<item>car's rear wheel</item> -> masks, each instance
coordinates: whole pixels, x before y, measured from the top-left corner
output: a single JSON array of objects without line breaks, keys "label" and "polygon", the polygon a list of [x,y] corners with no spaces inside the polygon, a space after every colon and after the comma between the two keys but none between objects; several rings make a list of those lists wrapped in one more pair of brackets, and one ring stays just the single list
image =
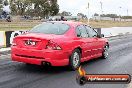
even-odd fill
[{"label": "car's rear wheel", "polygon": [[104,50],[102,54],[102,59],[108,59],[109,51],[108,53],[109,46],[107,44],[104,48]]},{"label": "car's rear wheel", "polygon": [[81,54],[79,49],[75,49],[70,57],[69,64],[71,70],[75,70],[80,66],[80,62]]}]

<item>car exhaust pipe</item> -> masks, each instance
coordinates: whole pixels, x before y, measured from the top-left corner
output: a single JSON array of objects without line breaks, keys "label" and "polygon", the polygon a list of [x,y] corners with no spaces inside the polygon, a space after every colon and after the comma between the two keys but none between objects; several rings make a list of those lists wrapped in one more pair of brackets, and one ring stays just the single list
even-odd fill
[{"label": "car exhaust pipe", "polygon": [[42,65],[46,65],[46,62],[42,62]]},{"label": "car exhaust pipe", "polygon": [[44,62],[46,61],[42,62],[42,65],[46,66],[50,66],[51,64],[48,62]]}]

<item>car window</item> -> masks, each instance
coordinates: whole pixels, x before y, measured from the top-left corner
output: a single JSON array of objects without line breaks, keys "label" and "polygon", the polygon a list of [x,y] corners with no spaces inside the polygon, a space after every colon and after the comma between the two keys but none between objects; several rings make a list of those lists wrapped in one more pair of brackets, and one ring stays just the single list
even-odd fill
[{"label": "car window", "polygon": [[91,37],[97,37],[97,32],[94,32],[96,31],[91,28],[87,26],[85,26],[88,32],[90,38]]},{"label": "car window", "polygon": [[78,26],[76,29],[77,37],[87,38],[88,36],[88,34],[86,28],[82,25]]},{"label": "car window", "polygon": [[50,22],[48,23],[43,23],[35,27],[31,30],[28,32],[33,33],[39,33],[50,34],[54,34],[59,35],[63,34],[69,29],[69,25],[62,23],[56,23]]}]

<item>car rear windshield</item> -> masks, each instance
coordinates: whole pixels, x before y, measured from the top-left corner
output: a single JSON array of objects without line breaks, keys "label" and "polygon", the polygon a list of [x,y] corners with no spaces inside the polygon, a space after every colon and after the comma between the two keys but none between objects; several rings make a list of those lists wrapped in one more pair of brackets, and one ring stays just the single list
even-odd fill
[{"label": "car rear windshield", "polygon": [[62,23],[43,23],[35,27],[31,30],[28,32],[33,33],[39,33],[50,34],[61,35],[65,33],[69,28],[69,25]]}]

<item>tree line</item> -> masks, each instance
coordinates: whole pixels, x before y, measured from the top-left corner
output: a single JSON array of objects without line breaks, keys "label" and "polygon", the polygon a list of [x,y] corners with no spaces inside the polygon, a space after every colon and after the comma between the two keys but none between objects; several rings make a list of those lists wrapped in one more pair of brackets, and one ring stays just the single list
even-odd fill
[{"label": "tree line", "polygon": [[[40,17],[38,16],[43,17],[47,17],[56,15],[61,16],[72,16],[71,12],[64,11],[60,13],[59,12],[59,5],[57,4],[57,0],[4,0],[4,3],[3,0],[0,0],[0,8],[2,8],[2,3],[8,5],[10,5],[11,13],[12,15],[16,15],[25,16],[23,15],[34,17],[34,16],[36,17]],[[77,16],[79,16],[85,19],[86,18],[88,17],[82,13],[78,13]],[[1,13],[1,9],[0,11]]]},{"label": "tree line", "polygon": [[[132,19],[132,16],[122,16],[115,14],[101,14],[100,16],[102,17],[106,17],[117,18],[128,19]],[[96,13],[95,12],[94,16],[98,16],[100,15]]]},{"label": "tree line", "polygon": [[[31,16],[35,16],[39,17],[37,16],[44,17],[53,16],[57,14],[58,14],[59,10],[59,5],[57,4],[57,0],[9,0],[9,3],[8,0],[6,0],[6,4],[7,2],[9,6],[10,5],[11,10],[11,14],[14,15],[22,15],[20,16],[26,15]],[[0,2],[1,4],[3,0],[0,0]]]}]

